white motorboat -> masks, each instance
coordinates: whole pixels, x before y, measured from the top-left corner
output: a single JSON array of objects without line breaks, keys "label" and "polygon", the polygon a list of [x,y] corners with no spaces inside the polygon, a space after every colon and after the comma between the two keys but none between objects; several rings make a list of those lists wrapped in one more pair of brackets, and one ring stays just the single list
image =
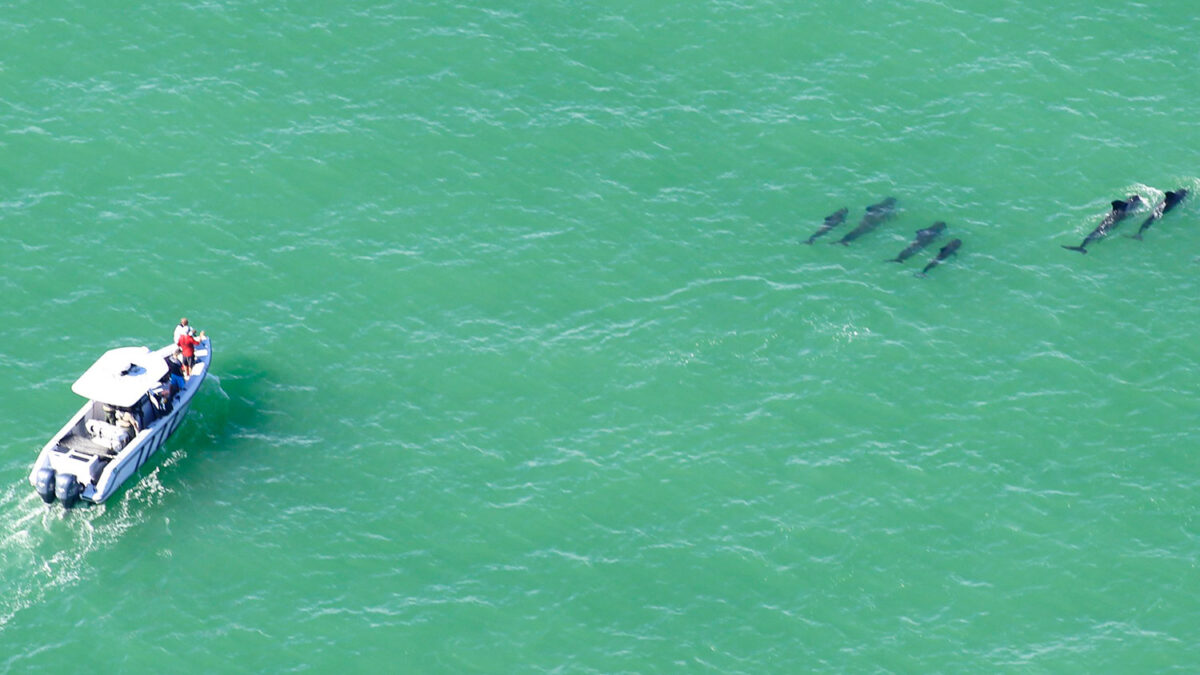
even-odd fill
[{"label": "white motorboat", "polygon": [[89,400],[44,447],[30,473],[30,481],[46,504],[58,499],[69,509],[78,499],[98,504],[109,497],[158,450],[180,424],[209,370],[212,352],[210,341],[206,336],[195,350],[195,363],[184,385],[171,396],[166,358],[176,349],[173,344],[154,351],[146,347],[124,347],[106,351],[73,385],[71,390]]}]

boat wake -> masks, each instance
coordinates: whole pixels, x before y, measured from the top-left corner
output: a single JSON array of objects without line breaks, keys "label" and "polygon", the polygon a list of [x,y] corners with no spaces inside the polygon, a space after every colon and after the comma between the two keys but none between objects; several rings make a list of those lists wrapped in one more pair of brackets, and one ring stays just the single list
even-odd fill
[{"label": "boat wake", "polygon": [[[65,511],[58,504],[47,505],[21,481],[7,487],[0,496],[0,563],[4,572],[0,576],[0,634],[18,613],[93,576],[97,572],[89,562],[97,552],[109,549],[122,539],[130,529],[142,523],[154,509],[148,507],[160,502],[169,491],[158,479],[160,466],[149,472],[117,500],[109,503]],[[164,465],[176,461],[184,452],[174,453]]]}]

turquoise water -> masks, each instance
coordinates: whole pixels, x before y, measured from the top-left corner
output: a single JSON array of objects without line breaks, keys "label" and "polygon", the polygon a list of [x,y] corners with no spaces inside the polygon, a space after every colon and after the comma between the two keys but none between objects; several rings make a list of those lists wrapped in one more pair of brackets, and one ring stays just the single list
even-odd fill
[{"label": "turquoise water", "polygon": [[[1200,657],[1197,393],[1200,227],[1192,200],[1131,241],[1144,210],[1082,256],[1069,250],[1099,223],[1112,200],[1184,187],[1200,194],[1196,156],[1200,23],[1191,4],[916,2],[518,4],[222,2],[14,4],[0,16],[0,291],[0,673],[63,672],[93,659],[118,672],[1149,672],[1192,669]],[[181,315],[214,337],[214,369],[186,422],[157,457],[106,504],[69,513],[43,506],[26,481],[35,453],[78,406],[69,384],[106,348],[166,342]],[[898,198],[897,216],[846,248],[829,246],[886,195]],[[948,235],[902,265],[884,264],[935,219],[948,222]],[[842,205],[850,221],[811,247],[801,243]],[[920,280],[913,276],[953,236],[961,252]]]}]

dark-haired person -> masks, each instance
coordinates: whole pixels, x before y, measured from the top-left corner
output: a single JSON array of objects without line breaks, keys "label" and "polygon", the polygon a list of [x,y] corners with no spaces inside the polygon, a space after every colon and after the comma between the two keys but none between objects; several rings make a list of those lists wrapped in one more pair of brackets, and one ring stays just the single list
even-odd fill
[{"label": "dark-haired person", "polygon": [[169,396],[174,397],[175,393],[184,387],[186,383],[184,375],[181,349],[177,347],[174,351],[172,355],[165,358],[166,364],[168,368],[169,378]]}]

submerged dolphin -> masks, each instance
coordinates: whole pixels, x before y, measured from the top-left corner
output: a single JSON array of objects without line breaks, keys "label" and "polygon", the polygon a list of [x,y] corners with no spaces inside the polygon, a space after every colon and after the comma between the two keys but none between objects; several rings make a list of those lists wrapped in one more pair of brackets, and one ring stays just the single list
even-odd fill
[{"label": "submerged dolphin", "polygon": [[1182,188],[1173,192],[1169,191],[1165,193],[1164,198],[1155,205],[1151,214],[1142,224],[1137,233],[1131,237],[1138,240],[1143,240],[1142,234],[1157,220],[1161,219],[1164,214],[1168,212],[1184,199],[1188,194],[1188,190]]},{"label": "submerged dolphin", "polygon": [[1131,195],[1127,201],[1115,200],[1111,202],[1112,210],[1104,218],[1100,225],[1087,235],[1080,246],[1070,246],[1062,245],[1065,249],[1078,251],[1086,255],[1086,247],[1091,243],[1104,237],[1118,224],[1133,211],[1137,209],[1143,202],[1139,195]]},{"label": "submerged dolphin", "polygon": [[845,245],[872,230],[880,224],[894,215],[894,209],[896,201],[895,197],[889,197],[876,204],[867,207],[865,214],[857,227],[848,233],[840,240],[834,243]]},{"label": "submerged dolphin", "polygon": [[940,249],[937,255],[925,266],[921,272],[915,275],[919,277],[925,277],[927,272],[938,265],[951,255],[955,255],[961,244],[961,240],[956,238],[951,241]]},{"label": "submerged dolphin", "polygon": [[848,207],[843,207],[826,217],[823,224],[816,232],[811,235],[805,243],[811,245],[817,239],[844,222],[848,211]]},{"label": "submerged dolphin", "polygon": [[887,261],[901,263],[925,247],[945,230],[946,226],[944,222],[940,221],[927,228],[916,231],[916,238],[895,258]]}]

